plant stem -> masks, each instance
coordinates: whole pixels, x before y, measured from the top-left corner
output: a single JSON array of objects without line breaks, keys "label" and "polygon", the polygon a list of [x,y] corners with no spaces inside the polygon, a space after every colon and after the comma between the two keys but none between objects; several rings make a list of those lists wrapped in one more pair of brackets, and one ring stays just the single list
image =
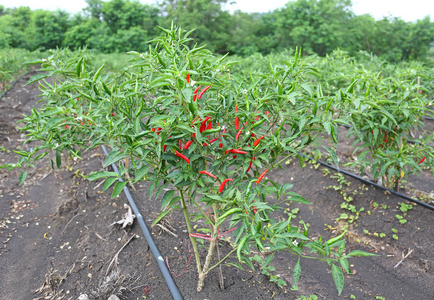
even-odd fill
[{"label": "plant stem", "polygon": [[182,189],[178,189],[179,192],[181,197],[182,211],[183,209],[184,217],[186,222],[189,235],[192,244],[197,266],[198,273],[199,275],[202,273],[202,269],[200,259],[198,248],[195,240],[194,237],[190,236],[191,232],[192,234],[192,229],[186,205],[185,206],[185,201]]},{"label": "plant stem", "polygon": [[[212,238],[216,240],[210,240],[210,245],[209,247],[207,256],[204,264],[202,273],[199,274],[198,284],[197,289],[198,292],[202,290],[204,283],[204,281],[209,271],[209,266],[211,262],[214,250],[216,243],[218,232],[218,227],[214,224],[210,224],[212,228]],[[217,220],[216,212],[217,214],[216,208],[214,203],[212,206],[213,207],[214,215],[215,220]]]},{"label": "plant stem", "polygon": [[238,249],[236,248],[232,250],[227,254],[227,255],[213,266],[212,267],[208,269],[208,273],[210,271],[221,264],[222,263],[233,253]]}]

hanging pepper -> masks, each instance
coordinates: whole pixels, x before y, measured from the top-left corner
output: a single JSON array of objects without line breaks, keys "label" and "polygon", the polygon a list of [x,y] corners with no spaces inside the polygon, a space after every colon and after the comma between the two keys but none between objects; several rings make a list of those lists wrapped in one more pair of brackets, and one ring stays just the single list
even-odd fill
[{"label": "hanging pepper", "polygon": [[236,116],[234,121],[235,125],[235,129],[238,130],[239,130],[239,118],[240,117]]},{"label": "hanging pepper", "polygon": [[265,136],[263,136],[259,138],[254,142],[254,147],[256,147],[259,143]]},{"label": "hanging pepper", "polygon": [[247,152],[239,150],[240,149],[233,149],[229,151],[230,153],[237,154],[247,154]]},{"label": "hanging pepper", "polygon": [[166,151],[167,145],[164,145],[163,148],[163,152],[165,152]]},{"label": "hanging pepper", "polygon": [[238,111],[238,104],[236,104],[235,111],[236,114]]},{"label": "hanging pepper", "polygon": [[209,176],[215,179],[217,179],[217,176],[216,176],[209,172],[204,170],[203,170],[199,172],[201,173],[199,174],[204,174]]},{"label": "hanging pepper", "polygon": [[190,164],[190,161],[187,157],[176,150],[175,151],[176,156],[177,156],[179,157],[187,162],[187,164]]},{"label": "hanging pepper", "polygon": [[199,129],[200,133],[201,133],[206,130],[207,124],[206,125],[207,121],[211,118],[209,116],[205,118],[202,122]]},{"label": "hanging pepper", "polygon": [[211,119],[208,123],[207,128],[206,126],[206,130],[212,129],[212,121]]},{"label": "hanging pepper", "polygon": [[262,172],[258,178],[258,181],[257,179],[256,184],[259,184],[264,177],[268,171],[268,169],[267,169],[263,172]]},{"label": "hanging pepper", "polygon": [[197,95],[198,90],[202,87],[200,86],[198,87],[194,90],[193,101],[196,101]]},{"label": "hanging pepper", "polygon": [[209,141],[209,145],[210,145],[219,139],[218,137],[216,138],[215,138]]},{"label": "hanging pepper", "polygon": [[246,173],[250,170],[253,162],[253,160],[251,160],[248,168],[246,171]]},{"label": "hanging pepper", "polygon": [[423,157],[419,162],[418,165],[419,165],[425,161],[426,157],[427,156]]},{"label": "hanging pepper", "polygon": [[199,99],[201,99],[202,95],[212,86],[208,86],[206,87],[199,93],[198,98]]},{"label": "hanging pepper", "polygon": [[185,151],[186,150],[189,149],[189,148],[193,142],[194,141],[190,140],[186,142],[184,146]]},{"label": "hanging pepper", "polygon": [[191,82],[190,81],[190,74],[187,74],[186,77],[187,83]]},{"label": "hanging pepper", "polygon": [[228,181],[233,181],[233,179],[229,178],[228,178],[224,180],[221,184],[219,188],[219,193],[222,193],[225,186]]},{"label": "hanging pepper", "polygon": [[235,140],[238,140],[242,132],[242,130],[239,130],[237,134],[236,135]]}]

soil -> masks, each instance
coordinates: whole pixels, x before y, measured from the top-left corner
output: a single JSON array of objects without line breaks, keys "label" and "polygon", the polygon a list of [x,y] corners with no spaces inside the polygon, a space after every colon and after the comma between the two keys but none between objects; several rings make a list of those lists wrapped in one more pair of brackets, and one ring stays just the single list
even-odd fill
[{"label": "soil", "polygon": [[[18,186],[19,169],[8,172],[3,168],[0,173],[0,299],[78,299],[80,295],[87,294],[90,299],[106,299],[114,293],[121,299],[144,299],[146,286],[149,291],[146,299],[172,299],[169,291],[137,222],[123,229],[120,225],[112,224],[122,219],[127,201],[123,194],[111,200],[111,191],[102,192],[100,181],[88,182],[83,176],[103,169],[104,154],[99,148],[86,153],[81,160],[74,161],[63,157],[61,170],[51,170],[48,155],[31,170],[22,186]],[[174,213],[165,218],[163,225],[170,233],[157,226],[150,229],[162,256],[169,260],[171,272],[181,276],[173,277],[184,299],[296,299],[302,295],[315,295],[320,299],[387,299],[434,299],[434,267],[433,212],[418,205],[404,213],[399,210],[404,200],[344,176],[341,189],[333,171],[329,174],[312,161],[301,169],[297,161],[288,161],[284,168],[270,173],[269,177],[282,183],[289,182],[294,185],[293,190],[310,201],[313,205],[291,205],[290,209],[299,208],[298,217],[310,224],[310,235],[327,238],[338,235],[344,226],[348,226],[347,251],[358,249],[374,253],[379,256],[350,259],[352,274],[345,274],[345,289],[339,297],[326,263],[305,259],[301,260],[302,273],[297,290],[291,290],[292,270],[297,258],[281,253],[277,254],[272,264],[277,269],[271,274],[279,274],[289,285],[281,289],[257,271],[224,266],[225,289],[220,291],[217,270],[210,273],[201,292],[196,292],[197,272],[189,251],[188,237],[181,213]],[[29,113],[32,107],[37,104],[39,91],[36,84],[23,86],[32,74],[28,74],[0,99],[0,164],[15,162],[18,158],[13,149],[30,148],[33,144],[22,144],[24,138],[16,128],[23,113]],[[129,188],[149,227],[161,209],[159,199],[149,198],[146,183]],[[418,177],[410,177],[406,192],[429,196],[434,188],[434,181],[428,172]],[[357,215],[341,208],[344,193],[353,198],[350,203],[358,212],[363,207],[356,220],[351,223],[346,219],[337,220],[342,213]],[[342,133],[339,147],[341,160],[351,156],[348,144]],[[229,245],[222,240],[221,247],[223,255],[231,250]],[[401,225],[396,214],[408,221]],[[410,250],[411,254],[402,260]]]}]

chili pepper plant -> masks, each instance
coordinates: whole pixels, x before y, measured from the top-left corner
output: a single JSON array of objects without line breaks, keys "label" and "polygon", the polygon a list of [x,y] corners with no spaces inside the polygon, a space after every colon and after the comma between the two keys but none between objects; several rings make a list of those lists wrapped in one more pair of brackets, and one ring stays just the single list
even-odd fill
[{"label": "chili pepper plant", "polygon": [[417,84],[417,73],[410,69],[402,69],[391,76],[382,79],[382,73],[375,73],[368,72],[355,78],[349,88],[345,90],[341,89],[339,93],[341,112],[346,114],[345,120],[351,126],[347,135],[355,137],[355,148],[354,152],[358,152],[357,160],[348,164],[359,167],[361,173],[367,172],[371,173],[374,179],[381,178],[385,187],[398,189],[398,182],[409,175],[421,172],[424,167],[434,170],[434,154],[432,146],[434,137],[431,133],[423,132],[424,122],[423,116],[433,117],[434,112],[431,108],[432,103],[424,96],[419,93],[420,88]]},{"label": "chili pepper plant", "polygon": [[[184,216],[195,258],[198,277],[198,292],[203,288],[204,280],[209,272],[225,263],[229,257],[236,256],[239,262],[233,266],[255,268],[254,261],[259,261],[264,268],[271,262],[276,252],[285,251],[299,257],[293,271],[293,288],[297,284],[301,271],[300,258],[320,259],[329,265],[339,293],[343,290],[344,279],[342,269],[350,273],[348,259],[355,256],[368,256],[373,255],[360,251],[345,252],[344,232],[329,240],[309,237],[307,224],[295,220],[294,215],[286,209],[286,204],[294,202],[310,203],[302,197],[291,191],[291,183],[281,184],[267,177],[285,161],[319,138],[325,132],[336,136],[337,126],[329,108],[334,99],[322,95],[321,88],[310,85],[310,76],[318,72],[302,58],[300,50],[277,66],[270,65],[269,72],[243,77],[231,74],[231,63],[225,63],[225,57],[216,57],[203,46],[199,47],[188,37],[190,33],[174,27],[169,29],[161,28],[163,35],[151,41],[148,53],[131,52],[131,63],[119,74],[104,74],[104,65],[93,69],[87,57],[68,56],[61,51],[40,62],[44,72],[37,75],[29,81],[41,80],[42,107],[24,118],[21,130],[27,134],[29,141],[39,141],[39,145],[28,151],[16,151],[21,157],[18,163],[5,165],[9,169],[30,167],[39,159],[54,149],[56,153],[56,166],[61,164],[61,152],[66,151],[73,157],[80,157],[82,152],[103,144],[110,147],[111,151],[104,164],[120,163],[121,176],[127,180],[120,182],[116,173],[107,171],[90,174],[88,180],[105,179],[104,191],[114,185],[112,196],[117,196],[128,182],[132,184],[142,181],[149,181],[149,199],[161,197],[161,212],[153,224],[157,223],[171,212],[181,211]],[[224,257],[220,256],[218,239],[231,236],[233,249]],[[208,232],[196,233],[194,224],[203,219]],[[202,262],[200,254],[202,243],[207,257]],[[44,80],[47,76],[55,76],[54,85]],[[20,177],[20,183],[27,177],[25,170]],[[131,162],[128,166],[122,162],[127,158]]]}]

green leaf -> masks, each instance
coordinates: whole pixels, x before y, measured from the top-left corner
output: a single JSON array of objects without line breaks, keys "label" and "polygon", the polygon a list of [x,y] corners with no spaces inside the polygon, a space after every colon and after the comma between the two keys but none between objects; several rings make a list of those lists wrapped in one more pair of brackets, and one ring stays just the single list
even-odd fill
[{"label": "green leaf", "polygon": [[290,201],[295,201],[304,204],[311,205],[311,203],[307,200],[301,196],[293,192],[290,192],[287,194],[291,195],[286,198]]},{"label": "green leaf", "polygon": [[[91,181],[97,180],[102,178],[111,177],[113,176],[118,177],[118,174],[115,172],[101,171],[103,172],[93,172],[88,176],[87,177],[88,180]],[[115,179],[117,179],[116,177]]]},{"label": "green leaf", "polygon": [[344,277],[341,269],[334,264],[332,264],[332,270],[331,268],[333,278],[338,291],[338,295],[340,295],[342,292],[344,285]]},{"label": "green leaf", "polygon": [[161,201],[161,210],[163,210],[172,199],[175,193],[175,190],[170,190],[165,193]]},{"label": "green leaf", "polygon": [[129,181],[121,181],[123,182],[119,181],[121,182],[117,182],[115,186],[112,194],[112,198],[113,198],[119,195],[128,182]]},{"label": "green leaf", "polygon": [[169,213],[171,212],[171,210],[167,210],[162,212],[158,215],[158,216],[153,222],[151,225],[152,228],[154,226]]},{"label": "green leaf", "polygon": [[111,177],[109,178],[108,178],[104,184],[103,191],[107,190],[116,180],[117,180],[119,179],[115,177]]},{"label": "green leaf", "polygon": [[136,171],[135,176],[135,183],[143,179],[145,176],[149,171],[151,167],[152,166],[148,166],[144,165],[143,167]]},{"label": "green leaf", "polygon": [[292,288],[295,289],[298,281],[300,277],[301,273],[300,257],[299,257],[297,262],[295,266],[294,265],[293,274],[293,281]]},{"label": "green leaf", "polygon": [[106,167],[126,157],[128,157],[128,155],[119,150],[120,151],[114,151],[110,152],[110,153],[107,157],[105,161],[103,166]]},{"label": "green leaf", "polygon": [[61,164],[61,155],[59,151],[56,151],[56,162],[57,168],[60,168]]},{"label": "green leaf", "polygon": [[37,75],[33,75],[25,85],[25,86],[33,83],[49,76],[48,74],[35,74]]},{"label": "green leaf", "polygon": [[19,176],[19,185],[21,185],[25,180],[27,176],[27,171],[22,172]]},{"label": "green leaf", "polygon": [[350,273],[349,263],[347,259],[345,258],[343,258],[339,260],[340,263],[344,270],[348,273]]}]

